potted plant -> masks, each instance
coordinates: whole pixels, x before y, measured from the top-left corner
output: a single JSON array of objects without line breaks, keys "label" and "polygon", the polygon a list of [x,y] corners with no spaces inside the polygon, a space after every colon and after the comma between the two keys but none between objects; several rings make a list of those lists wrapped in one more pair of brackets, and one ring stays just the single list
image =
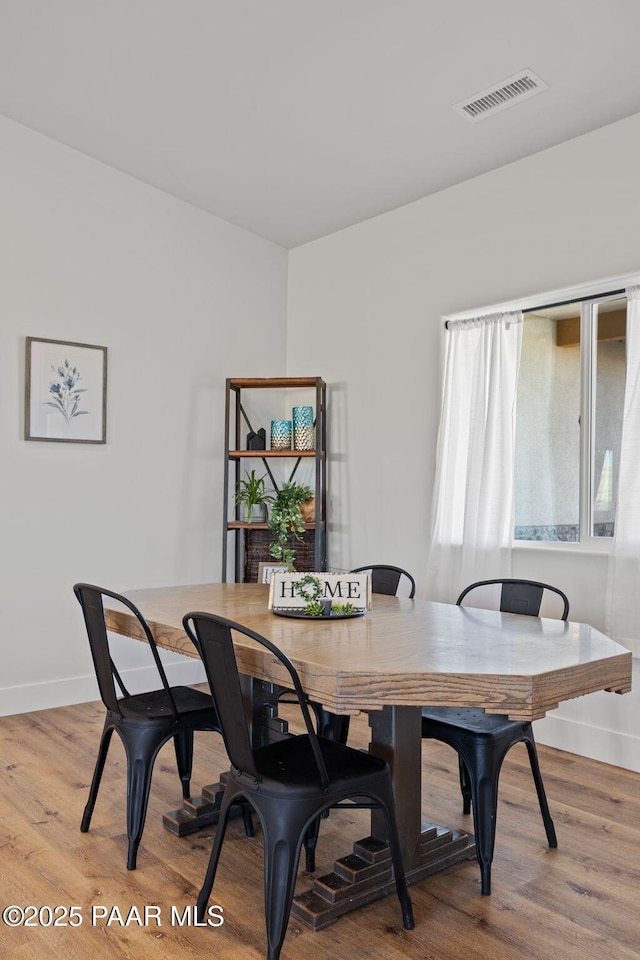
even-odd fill
[{"label": "potted plant", "polygon": [[274,498],[272,494],[267,493],[265,484],[266,476],[258,477],[253,469],[250,474],[245,470],[245,479],[241,479],[238,483],[235,498],[237,504],[243,506],[246,512],[246,523],[252,523],[255,512],[257,522],[265,522],[266,516],[267,504],[273,502]]},{"label": "potted plant", "polygon": [[280,562],[294,564],[295,558],[294,543],[302,539],[300,534],[304,532],[304,521],[301,510],[301,505],[313,497],[313,492],[310,487],[291,482],[284,482],[274,498],[269,518],[269,527],[274,535],[274,540],[270,543],[269,548],[271,557]]}]

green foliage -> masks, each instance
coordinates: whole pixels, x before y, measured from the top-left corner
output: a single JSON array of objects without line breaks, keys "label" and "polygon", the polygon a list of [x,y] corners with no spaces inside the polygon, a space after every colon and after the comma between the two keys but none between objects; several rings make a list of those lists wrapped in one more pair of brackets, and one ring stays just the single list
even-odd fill
[{"label": "green foliage", "polygon": [[[294,582],[293,587],[294,592],[300,596],[306,601],[304,611],[307,616],[314,617],[320,617],[325,615],[325,608],[322,602],[324,589],[320,578],[311,573],[307,573],[298,581]],[[348,601],[344,603],[333,603],[330,609],[331,615],[350,614],[357,612],[352,602]]]},{"label": "green foliage", "polygon": [[266,475],[257,477],[254,469],[251,473],[245,472],[246,479],[241,479],[238,483],[235,498],[237,504],[245,504],[247,511],[247,522],[252,523],[252,511],[255,506],[264,506],[266,509],[267,504],[272,503],[274,499],[273,495],[266,493]]},{"label": "green foliage", "polygon": [[299,535],[304,532],[304,523],[300,508],[301,504],[313,496],[313,492],[310,487],[290,482],[284,482],[274,499],[269,518],[269,527],[275,536],[269,547],[271,557],[280,562],[294,564],[295,560],[295,553],[294,544],[303,538]]},{"label": "green foliage", "polygon": [[355,606],[349,601],[343,604],[339,603],[332,604],[331,611],[332,609],[332,613],[341,614],[350,614],[356,612]]},{"label": "green foliage", "polygon": [[304,611],[307,616],[314,617],[322,617],[324,614],[324,608],[322,604],[318,601],[310,601],[305,604]]},{"label": "green foliage", "polygon": [[293,584],[294,591],[306,601],[304,612],[307,616],[323,616],[324,608],[320,600],[323,593],[323,587],[319,578],[311,574],[307,574],[298,581]]}]

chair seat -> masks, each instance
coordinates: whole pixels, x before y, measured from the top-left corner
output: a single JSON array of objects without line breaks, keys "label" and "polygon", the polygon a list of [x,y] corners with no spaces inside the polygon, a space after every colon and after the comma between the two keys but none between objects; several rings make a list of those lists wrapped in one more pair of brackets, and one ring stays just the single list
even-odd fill
[{"label": "chair seat", "polygon": [[[171,702],[167,693],[164,689],[149,691],[121,698],[118,702],[119,707],[124,716],[133,719],[158,719],[164,717],[173,720],[173,712]],[[204,715],[209,714],[214,724],[214,728],[217,719],[210,694],[184,686],[170,688],[179,714],[193,714],[201,711]]]},{"label": "chair seat", "polygon": [[[304,734],[285,739],[255,750],[254,757],[256,768],[261,778],[260,792],[283,792],[298,799],[305,796],[317,795],[321,787],[319,772],[308,735]],[[354,777],[378,776],[387,769],[386,761],[319,736],[318,742],[331,786],[331,794],[339,793],[353,783]]]},{"label": "chair seat", "polygon": [[449,727],[461,733],[461,728],[474,735],[496,736],[508,732],[513,735],[519,728],[524,732],[531,725],[526,721],[514,721],[505,716],[490,714],[478,708],[436,707],[423,707],[422,712],[422,718],[433,724],[437,724],[444,728]]}]

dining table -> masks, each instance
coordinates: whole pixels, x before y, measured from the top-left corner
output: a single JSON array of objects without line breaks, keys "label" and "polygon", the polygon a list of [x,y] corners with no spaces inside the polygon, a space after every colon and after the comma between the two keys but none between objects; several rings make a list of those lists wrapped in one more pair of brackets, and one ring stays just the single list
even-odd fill
[{"label": "dining table", "polygon": [[[373,594],[371,607],[361,616],[304,619],[280,616],[268,608],[268,586],[251,583],[213,583],[127,590],[125,596],[143,612],[159,647],[192,657],[198,654],[183,628],[183,615],[193,612],[214,613],[256,631],[276,644],[292,660],[308,698],[339,715],[367,714],[370,730],[369,752],[387,760],[391,768],[397,820],[407,880],[411,883],[475,855],[474,835],[445,825],[422,822],[421,707],[426,706],[474,707],[524,721],[537,720],[564,701],[603,690],[622,694],[631,690],[631,652],[588,624],[504,613],[472,607]],[[314,929],[322,929],[342,914],[395,891],[383,815],[372,809],[370,832],[293,902],[293,915]],[[280,694],[291,684],[284,668],[270,652],[244,635],[234,633],[234,646],[247,704],[247,717],[255,746],[289,733],[279,710]],[[203,790],[203,798],[164,818],[166,827],[179,835],[215,822],[225,778]],[[107,598],[104,607],[109,631],[145,640],[138,623],[130,611]]]}]

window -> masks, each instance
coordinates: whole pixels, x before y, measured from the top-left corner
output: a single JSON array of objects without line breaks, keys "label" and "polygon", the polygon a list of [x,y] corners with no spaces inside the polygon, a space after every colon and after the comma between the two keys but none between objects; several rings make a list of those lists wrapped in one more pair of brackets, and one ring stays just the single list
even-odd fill
[{"label": "window", "polygon": [[625,384],[626,296],[617,294],[525,312],[516,412],[515,491],[515,540],[582,541],[592,537],[613,537]]}]

